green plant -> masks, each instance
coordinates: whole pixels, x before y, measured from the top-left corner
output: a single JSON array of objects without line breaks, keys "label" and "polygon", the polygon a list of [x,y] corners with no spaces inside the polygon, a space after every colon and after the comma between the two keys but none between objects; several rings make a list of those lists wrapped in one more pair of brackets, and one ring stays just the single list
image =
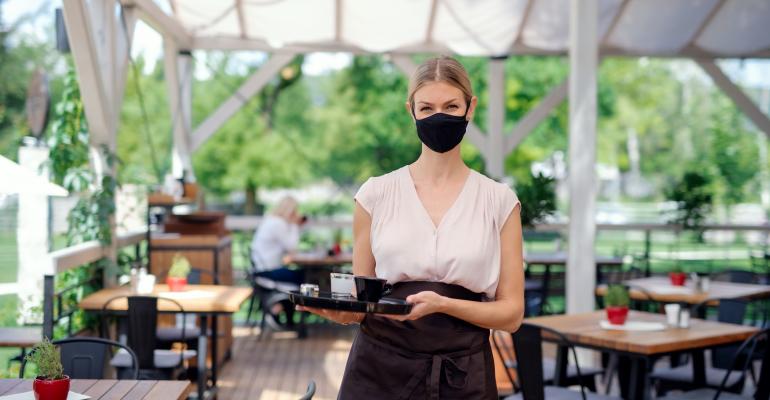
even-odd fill
[{"label": "green plant", "polygon": [[667,199],[676,203],[677,207],[672,218],[668,222],[683,225],[685,228],[698,230],[701,225],[712,208],[713,198],[713,179],[710,174],[702,170],[698,170],[693,169],[684,173],[682,177],[669,188],[664,191]]},{"label": "green plant", "polygon": [[620,285],[610,285],[607,291],[605,302],[608,307],[628,307],[629,303],[629,297],[628,290],[624,286]]},{"label": "green plant", "polygon": [[546,177],[541,172],[536,175],[532,175],[529,181],[521,183],[516,185],[516,193],[522,205],[521,210],[521,220],[522,226],[532,228],[536,224],[541,222],[547,217],[553,214],[556,210],[555,178],[550,177]]},{"label": "green plant", "polygon": [[190,272],[191,268],[190,264],[186,257],[182,256],[180,253],[176,253],[174,256],[171,267],[168,273],[168,277],[181,278],[186,278]]},{"label": "green plant", "polygon": [[[70,63],[65,79],[62,94],[55,107],[55,114],[48,142],[50,148],[48,164],[55,182],[62,185],[74,195],[78,195],[78,201],[67,216],[68,225],[66,237],[67,246],[92,240],[96,240],[106,246],[112,242],[111,224],[115,211],[115,194],[119,183],[111,174],[119,160],[105,144],[98,149],[104,162],[104,175],[98,176],[91,168],[89,154],[91,154],[88,127],[74,69]],[[67,291],[61,298],[60,309],[73,309],[74,312],[55,326],[54,337],[96,326],[96,318],[77,309],[77,304],[84,296],[100,288],[102,271],[117,267],[112,260],[103,259],[96,262],[66,271],[58,275],[56,280],[57,290],[82,284],[84,289]]]},{"label": "green plant", "polygon": [[42,342],[38,343],[26,357],[26,362],[32,362],[38,367],[38,377],[49,380],[56,380],[64,378],[59,350],[52,344],[48,338],[44,338]]}]

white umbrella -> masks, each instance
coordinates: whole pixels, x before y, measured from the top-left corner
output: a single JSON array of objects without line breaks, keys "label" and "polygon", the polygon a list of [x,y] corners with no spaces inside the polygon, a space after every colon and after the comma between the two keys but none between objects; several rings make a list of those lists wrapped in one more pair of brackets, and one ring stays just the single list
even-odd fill
[{"label": "white umbrella", "polygon": [[67,196],[69,192],[60,186],[50,182],[33,171],[18,164],[0,155],[0,195],[23,194],[35,194],[51,196]]}]

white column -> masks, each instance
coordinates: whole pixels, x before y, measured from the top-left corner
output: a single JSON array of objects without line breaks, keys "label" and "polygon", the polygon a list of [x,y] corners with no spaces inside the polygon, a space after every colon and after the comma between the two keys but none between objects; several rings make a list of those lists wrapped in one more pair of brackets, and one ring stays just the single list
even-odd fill
[{"label": "white column", "polygon": [[486,171],[491,177],[499,179],[504,176],[505,139],[503,135],[503,130],[505,118],[505,59],[491,58],[489,61],[489,76],[488,81],[489,103],[487,129],[487,137],[486,148],[482,150],[486,156]]},{"label": "white column", "polygon": [[[17,244],[18,260],[17,283],[16,287],[19,299],[19,322],[37,322],[32,317],[32,307],[38,307],[42,303],[43,287],[43,275],[53,273],[52,265],[48,256],[49,249],[48,230],[49,213],[48,196],[39,194],[18,194],[17,230]],[[48,159],[49,148],[40,146],[23,146],[19,148],[18,159],[20,165],[30,170],[35,171],[48,180],[48,169],[40,169]]]},{"label": "white column", "polygon": [[569,89],[569,181],[569,235],[566,280],[566,305],[568,313],[578,313],[594,310],[595,264],[594,248],[596,228],[595,217],[597,182],[595,174],[597,102],[597,65],[598,55],[597,36],[598,0],[570,0],[570,44],[569,48],[570,66]]},{"label": "white column", "polygon": [[193,172],[191,158],[190,138],[191,132],[191,106],[193,65],[190,53],[185,51],[180,52],[172,40],[166,39],[164,43],[164,55],[167,87],[173,131],[172,166],[172,175],[178,178],[182,176],[182,170],[188,171],[188,179],[193,179]]}]

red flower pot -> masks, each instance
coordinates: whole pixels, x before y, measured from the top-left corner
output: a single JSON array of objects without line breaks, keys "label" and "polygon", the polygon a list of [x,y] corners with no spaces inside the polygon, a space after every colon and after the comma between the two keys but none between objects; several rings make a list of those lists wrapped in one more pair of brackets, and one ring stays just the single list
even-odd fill
[{"label": "red flower pot", "polygon": [[36,378],[33,383],[33,391],[36,400],[65,400],[67,399],[70,386],[70,378],[65,375],[64,378],[56,380],[51,380]]},{"label": "red flower pot", "polygon": [[177,292],[184,291],[187,283],[187,278],[173,277],[166,277],[166,283],[168,286],[170,291]]},{"label": "red flower pot", "polygon": [[621,307],[615,306],[606,307],[607,318],[610,323],[616,325],[623,325],[627,319],[628,313],[628,307],[626,306]]},{"label": "red flower pot", "polygon": [[670,280],[672,285],[677,286],[684,286],[686,279],[686,274],[682,272],[672,272],[670,273],[669,274]]}]

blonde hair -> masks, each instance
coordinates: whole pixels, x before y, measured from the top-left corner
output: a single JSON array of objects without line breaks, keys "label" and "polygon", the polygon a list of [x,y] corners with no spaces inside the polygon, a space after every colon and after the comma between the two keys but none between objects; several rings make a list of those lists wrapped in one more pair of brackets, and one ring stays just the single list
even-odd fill
[{"label": "blonde hair", "polygon": [[271,211],[272,215],[280,217],[286,220],[290,218],[291,214],[297,211],[298,203],[296,199],[291,196],[284,196]]},{"label": "blonde hair", "polygon": [[408,96],[408,101],[411,107],[414,111],[414,96],[417,90],[429,83],[436,82],[445,82],[461,90],[466,101],[466,105],[470,105],[470,101],[473,96],[472,86],[467,71],[458,61],[451,57],[445,56],[430,58],[419,65],[410,80]]}]

